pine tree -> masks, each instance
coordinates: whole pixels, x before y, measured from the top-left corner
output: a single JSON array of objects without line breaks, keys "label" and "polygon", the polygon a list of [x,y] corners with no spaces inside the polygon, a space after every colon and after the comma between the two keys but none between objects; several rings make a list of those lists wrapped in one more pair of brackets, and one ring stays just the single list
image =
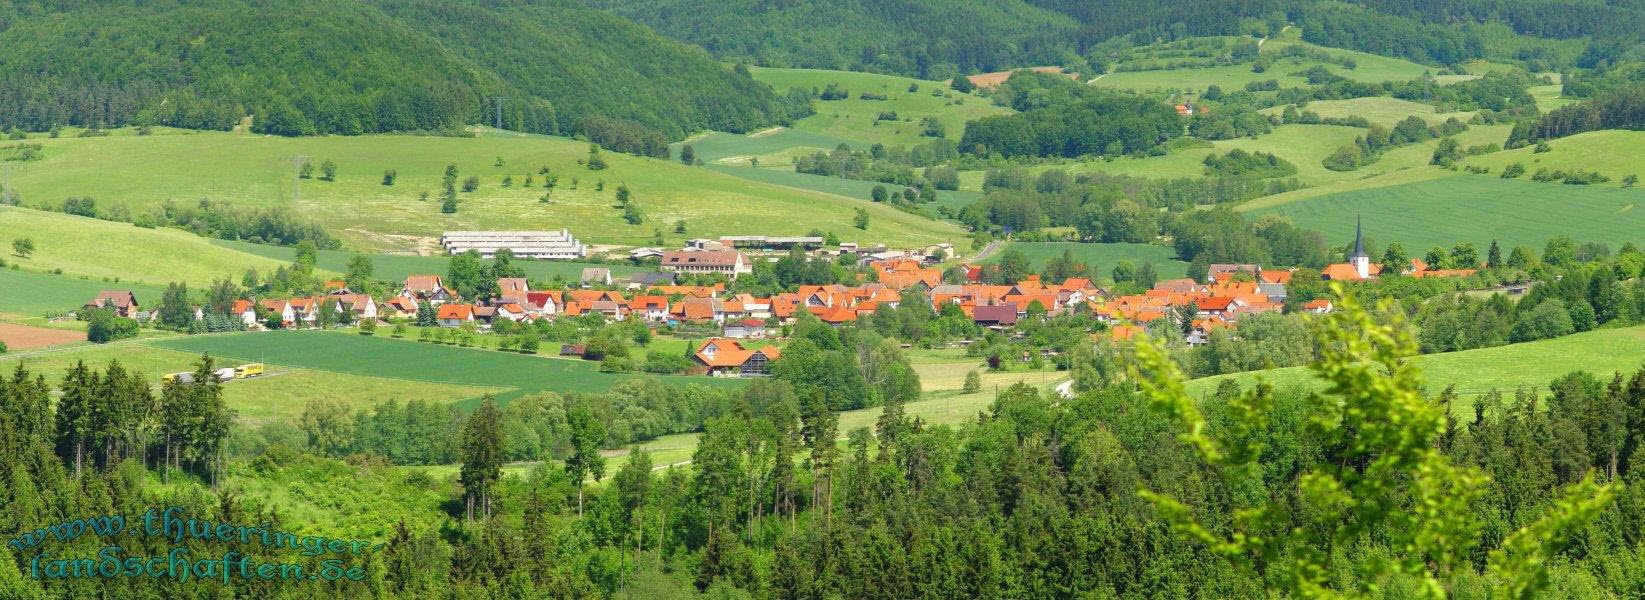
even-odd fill
[{"label": "pine tree", "polygon": [[85,453],[92,427],[92,406],[96,399],[98,380],[95,371],[88,369],[83,360],[78,362],[65,374],[57,404],[56,417],[56,439],[57,453],[64,463],[72,468],[76,477],[81,474]]},{"label": "pine tree", "polygon": [[465,517],[473,521],[477,509],[483,518],[490,518],[492,493],[500,477],[500,470],[503,462],[501,416],[492,397],[487,395],[480,406],[468,418],[463,428],[462,463],[459,480],[464,490]]}]

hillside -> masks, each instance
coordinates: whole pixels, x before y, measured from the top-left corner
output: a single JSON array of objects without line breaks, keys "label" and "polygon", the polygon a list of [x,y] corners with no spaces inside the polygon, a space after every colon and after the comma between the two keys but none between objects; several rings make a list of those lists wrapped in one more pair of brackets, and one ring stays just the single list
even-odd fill
[{"label": "hillside", "polygon": [[[603,152],[608,168],[594,171],[579,163],[588,157],[589,144],[568,139],[483,130],[475,137],[380,135],[287,138],[218,132],[193,133],[165,130],[143,137],[124,130],[108,137],[31,138],[43,146],[43,157],[13,169],[9,183],[29,205],[57,205],[70,196],[90,196],[105,204],[123,202],[135,215],[170,200],[185,204],[207,199],[255,207],[287,207],[324,227],[354,251],[437,250],[434,241],[445,230],[514,228],[571,229],[589,243],[649,246],[658,230],[671,246],[693,237],[727,234],[802,235],[816,229],[835,233],[845,240],[909,245],[962,238],[958,227],[861,200],[772,186],[670,161]],[[447,165],[457,165],[460,179],[478,178],[476,191],[462,193],[458,213],[441,213],[441,180]],[[644,214],[644,222],[629,225],[616,205],[617,186],[627,185]],[[336,181],[296,178],[299,163],[331,160],[337,165]],[[866,232],[851,226],[855,208],[868,209],[872,218]],[[545,166],[558,181],[552,191],[545,186]],[[382,185],[383,173],[396,171],[394,186]],[[675,223],[684,220],[688,231],[675,234]]]},{"label": "hillside", "polygon": [[[886,145],[915,145],[935,139],[924,135],[923,118],[932,117],[942,124],[948,139],[960,140],[967,122],[986,116],[1010,113],[1010,109],[996,105],[981,96],[953,91],[945,82],[878,74],[810,69],[750,68],[754,79],[781,91],[796,87],[807,90],[822,89],[834,84],[850,93],[843,99],[817,102],[817,113],[795,121],[790,127],[796,130],[816,133],[868,143],[882,143]],[[885,95],[883,100],[862,98],[864,93]],[[897,120],[879,120],[882,113],[895,113]]]},{"label": "hillside", "polygon": [[[70,275],[129,282],[140,282],[163,287],[166,283],[179,280],[203,285],[215,278],[239,278],[249,267],[268,272],[292,261],[272,259],[215,245],[209,240],[184,231],[166,228],[146,229],[127,224],[64,214],[0,205],[0,244],[4,244],[4,260],[30,271],[61,270]],[[31,238],[37,249],[28,259],[15,256],[11,250],[12,239]]]},{"label": "hillside", "polygon": [[502,98],[504,128],[546,133],[583,131],[583,119],[595,115],[632,120],[675,139],[701,127],[737,131],[784,120],[787,110],[773,93],[712,60],[699,49],[658,37],[643,27],[574,2],[508,3],[419,0],[299,0],[275,3],[242,0],[70,3],[25,0],[0,7],[0,127],[42,131],[56,125],[120,125],[139,123],[226,130],[253,114],[253,130],[284,134],[448,130],[497,118],[495,98]]},{"label": "hillside", "polygon": [[1645,147],[1645,131],[1600,130],[1549,140],[1547,152],[1537,153],[1534,146],[1527,146],[1511,150],[1468,158],[1462,161],[1463,165],[1490,168],[1492,174],[1500,174],[1507,165],[1517,163],[1523,165],[1527,172],[1520,178],[1528,178],[1541,169],[1572,171],[1597,172],[1612,179],[1600,186],[1622,186],[1622,179],[1628,175],[1645,176],[1645,164],[1640,161],[1639,150]]},{"label": "hillside", "polygon": [[[1322,232],[1329,243],[1342,244],[1352,240],[1355,215],[1363,216],[1365,235],[1380,245],[1399,240],[1413,255],[1435,246],[1449,247],[1468,241],[1483,249],[1495,238],[1505,250],[1527,244],[1539,252],[1548,238],[1563,234],[1581,242],[1604,242],[1616,247],[1626,242],[1638,242],[1637,234],[1645,224],[1645,213],[1636,208],[1645,201],[1645,190],[1530,182],[1526,180],[1504,180],[1492,175],[1457,175],[1307,197],[1292,197],[1283,203],[1274,201],[1280,197],[1263,198],[1239,207],[1252,215],[1280,214],[1290,217],[1297,226]],[[1435,174],[1449,174],[1444,170],[1432,169]],[[1412,169],[1419,174],[1427,169]]]}]

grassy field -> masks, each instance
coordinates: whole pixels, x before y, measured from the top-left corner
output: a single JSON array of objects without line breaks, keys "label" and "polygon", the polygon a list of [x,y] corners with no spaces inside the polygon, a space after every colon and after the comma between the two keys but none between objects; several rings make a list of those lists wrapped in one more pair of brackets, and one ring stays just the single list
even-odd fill
[{"label": "grassy field", "polygon": [[1618,187],[1622,178],[1627,175],[1645,176],[1645,163],[1640,160],[1640,151],[1645,148],[1645,131],[1604,130],[1583,133],[1549,141],[1550,152],[1534,153],[1534,146],[1467,158],[1462,164],[1489,167],[1493,174],[1500,174],[1507,165],[1516,162],[1524,165],[1527,173],[1520,178],[1526,180],[1539,169],[1574,171],[1596,171],[1612,178],[1611,183],[1599,185]]},{"label": "grassy field", "polygon": [[[850,92],[849,98],[835,101],[817,101],[817,114],[797,121],[792,129],[870,143],[881,143],[888,146],[921,144],[932,138],[922,136],[924,117],[935,117],[944,125],[948,139],[959,140],[968,121],[991,115],[1011,113],[1010,109],[997,106],[979,96],[954,92],[944,82],[928,81],[896,76],[854,72],[807,69],[782,69],[754,67],[750,70],[756,80],[767,83],[781,93],[793,87],[823,90],[830,84],[837,84]],[[900,120],[879,122],[876,117],[883,112],[895,112]],[[863,100],[859,95],[864,92],[887,95],[887,100]],[[943,95],[932,96],[932,90],[943,90]],[[918,87],[917,91],[909,91],[911,85]]]},{"label": "grassy field", "polygon": [[30,272],[6,268],[0,270],[0,314],[21,317],[39,316],[49,312],[64,312],[81,307],[103,290],[125,289],[133,291],[140,303],[159,302],[164,287],[130,282],[106,282],[100,279],[82,279],[76,276]]},{"label": "grassy field", "polygon": [[[4,245],[4,260],[31,270],[62,269],[65,273],[161,285],[178,280],[204,284],[216,277],[230,276],[236,279],[249,267],[270,271],[283,262],[211,244],[209,240],[181,230],[161,228],[145,229],[128,224],[9,206],[0,206],[0,244]],[[11,240],[26,237],[32,239],[37,249],[28,259],[11,254]]]},{"label": "grassy field", "polygon": [[[446,274],[450,257],[442,255],[428,256],[367,254],[373,260],[373,278],[388,281],[400,281],[412,274]],[[557,276],[576,281],[585,267],[600,267],[610,269],[614,277],[621,277],[650,269],[624,264],[598,264],[575,262],[516,259],[514,263],[525,271],[528,278],[547,281]],[[212,240],[214,244],[247,253],[287,262],[295,261],[295,248],[274,246],[235,241]],[[356,253],[345,251],[322,250],[318,252],[317,268],[342,273]]]},{"label": "grassy field", "polygon": [[[1315,46],[1297,39],[1295,30],[1263,43],[1260,53],[1271,62],[1265,73],[1253,73],[1250,63],[1218,67],[1109,73],[1093,81],[1092,85],[1121,89],[1148,91],[1176,90],[1202,92],[1210,85],[1217,85],[1226,90],[1243,89],[1248,82],[1275,80],[1283,87],[1301,87],[1306,85],[1306,78],[1290,74],[1321,65],[1342,76],[1358,81],[1377,83],[1415,79],[1430,69],[1417,63],[1359,52]],[[1291,44],[1323,50],[1333,56],[1353,58],[1357,64],[1355,69],[1347,69],[1337,64],[1308,59],[1278,58],[1278,53]],[[1154,63],[1154,60],[1139,60],[1139,64]]]},{"label": "grassy field", "polygon": [[[1364,97],[1350,99],[1309,102],[1298,110],[1315,112],[1324,118],[1342,118],[1360,116],[1374,123],[1389,127],[1412,115],[1420,117],[1432,124],[1437,124],[1454,117],[1465,122],[1474,116],[1474,112],[1437,113],[1433,105],[1388,97]],[[1260,110],[1262,114],[1276,115],[1284,112],[1285,105]]]},{"label": "grassy field", "polygon": [[[1455,385],[1463,400],[1457,409],[1466,411],[1476,396],[1494,388],[1510,395],[1519,386],[1531,386],[1546,394],[1545,385],[1555,378],[1573,371],[1587,371],[1607,380],[1616,372],[1632,373],[1640,368],[1645,360],[1645,326],[1594,331],[1548,340],[1458,352],[1426,355],[1414,359],[1422,372],[1429,394],[1437,394],[1450,385]],[[1317,381],[1305,366],[1265,371],[1261,374],[1278,387],[1299,385],[1317,389]],[[1188,385],[1189,391],[1197,396],[1211,393],[1222,380],[1229,379],[1248,384],[1255,379],[1257,373],[1241,373],[1192,380]]]},{"label": "grassy field", "polygon": [[[149,136],[122,135],[94,138],[36,139],[45,146],[45,157],[13,170],[10,181],[28,202],[56,202],[76,194],[126,202],[135,212],[169,199],[181,202],[209,199],[251,206],[287,206],[325,226],[357,251],[432,249],[440,231],[464,229],[570,229],[589,243],[649,245],[654,229],[662,229],[670,245],[689,237],[729,234],[801,235],[815,228],[834,232],[846,241],[878,241],[907,245],[944,239],[955,231],[951,225],[901,213],[887,207],[868,207],[874,217],[867,232],[851,227],[854,205],[828,195],[775,187],[669,161],[605,152],[608,169],[593,172],[577,163],[588,155],[588,144],[563,138],[481,130],[477,138],[384,135],[285,138],[224,132],[164,132]],[[446,165],[457,165],[460,178],[479,177],[479,190],[465,194],[458,214],[442,214],[437,199]],[[648,220],[638,225],[626,224],[614,202],[617,184],[627,184]],[[316,164],[330,159],[337,164],[337,181],[297,180],[296,171],[304,157]],[[549,204],[538,202],[546,191],[539,169],[545,166],[560,177]],[[384,171],[398,171],[396,185],[381,186]],[[672,234],[675,220],[687,221],[688,234]],[[501,187],[504,176],[513,176],[513,187]],[[532,187],[523,185],[528,174],[535,179]],[[437,198],[420,202],[423,191]]]},{"label": "grassy field", "polygon": [[1330,243],[1343,243],[1352,239],[1355,215],[1363,216],[1365,235],[1382,245],[1398,240],[1413,254],[1434,246],[1450,247],[1461,242],[1472,242],[1482,250],[1495,238],[1505,249],[1525,243],[1539,250],[1549,237],[1565,234],[1578,241],[1608,242],[1614,247],[1628,241],[1638,242],[1645,223],[1645,213],[1634,206],[1645,201],[1645,190],[1535,183],[1522,180],[1503,180],[1491,175],[1468,175],[1438,178],[1311,197],[1293,197],[1282,203],[1266,198],[1241,207],[1254,215],[1279,214],[1290,216],[1297,226],[1322,232]]},{"label": "grassy field", "polygon": [[[346,374],[445,384],[508,389],[498,394],[499,401],[525,393],[540,391],[571,392],[601,392],[634,376],[598,372],[596,363],[392,339],[385,337],[369,337],[341,332],[307,331],[271,332],[173,338],[148,343],[154,347],[197,354],[207,352],[214,356]],[[669,384],[738,385],[735,380],[700,377],[662,377]]]},{"label": "grassy field", "polygon": [[[1048,259],[1059,256],[1066,250],[1072,252],[1075,259],[1092,266],[1098,278],[1107,278],[1114,265],[1121,260],[1126,260],[1137,266],[1151,261],[1162,279],[1181,278],[1186,274],[1187,263],[1176,259],[1174,251],[1170,247],[1147,244],[1106,243],[1043,242],[1014,242],[1007,245],[1007,250],[1018,250],[1028,257],[1037,272]],[[995,253],[986,262],[997,262],[1002,253]]]},{"label": "grassy field", "polygon": [[404,404],[413,400],[421,400],[437,404],[453,403],[509,390],[497,387],[452,384],[358,375],[311,369],[293,369],[277,365],[268,365],[268,375],[228,383],[223,387],[226,405],[235,410],[242,421],[253,425],[272,420],[280,419],[296,422],[310,400],[321,399],[341,401],[353,411],[363,410],[389,399]]}]

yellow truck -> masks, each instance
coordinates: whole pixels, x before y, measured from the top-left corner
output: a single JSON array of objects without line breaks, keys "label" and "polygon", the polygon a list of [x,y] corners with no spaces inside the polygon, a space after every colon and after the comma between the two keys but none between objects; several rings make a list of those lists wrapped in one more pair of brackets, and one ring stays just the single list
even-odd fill
[{"label": "yellow truck", "polygon": [[176,382],[187,383],[192,383],[193,379],[193,373],[190,372],[165,373],[162,378],[164,383],[172,383]]},{"label": "yellow truck", "polygon": [[235,379],[241,379],[256,377],[262,375],[264,371],[264,365],[261,363],[249,363],[236,367],[235,372]]}]

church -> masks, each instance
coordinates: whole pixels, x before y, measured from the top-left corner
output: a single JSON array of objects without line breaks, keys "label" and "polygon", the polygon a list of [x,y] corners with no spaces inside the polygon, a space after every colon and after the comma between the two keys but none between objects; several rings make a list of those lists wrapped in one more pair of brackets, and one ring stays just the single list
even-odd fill
[{"label": "church", "polygon": [[1324,268],[1321,272],[1322,279],[1336,281],[1363,281],[1377,277],[1382,272],[1382,266],[1371,261],[1363,246],[1362,229],[1360,221],[1356,216],[1356,237],[1353,251],[1348,258],[1348,262],[1331,264]]}]

